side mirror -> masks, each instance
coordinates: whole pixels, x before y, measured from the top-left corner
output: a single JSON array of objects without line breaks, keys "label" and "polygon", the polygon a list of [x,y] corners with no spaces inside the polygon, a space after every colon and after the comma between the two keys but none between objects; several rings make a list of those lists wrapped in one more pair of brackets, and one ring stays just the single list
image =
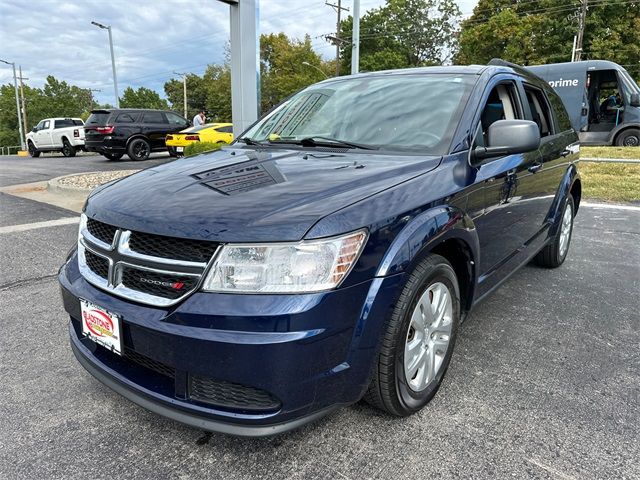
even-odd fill
[{"label": "side mirror", "polygon": [[488,131],[488,147],[478,147],[472,151],[472,164],[477,165],[481,164],[483,160],[495,157],[530,152],[535,150],[539,147],[541,138],[539,128],[535,122],[526,120],[498,120],[490,125]]},{"label": "side mirror", "polygon": [[38,131],[37,126],[34,126],[31,131],[32,132],[34,133]]},{"label": "side mirror", "polygon": [[640,94],[638,93],[632,93],[630,97],[630,106],[636,107],[640,107]]}]

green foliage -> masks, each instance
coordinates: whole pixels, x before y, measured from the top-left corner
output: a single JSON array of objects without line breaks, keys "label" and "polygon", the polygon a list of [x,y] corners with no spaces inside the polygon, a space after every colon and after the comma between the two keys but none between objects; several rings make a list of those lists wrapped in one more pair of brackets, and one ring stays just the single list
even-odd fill
[{"label": "green foliage", "polygon": [[220,149],[224,144],[217,143],[211,142],[193,142],[186,147],[184,151],[184,156],[187,157],[195,155],[206,152],[215,151]]},{"label": "green foliage", "polygon": [[[579,2],[568,2],[561,0],[520,1],[502,0],[480,0],[471,17],[462,22],[458,51],[454,61],[459,64],[484,63],[496,57],[524,65],[570,62],[574,35],[577,35]],[[623,65],[635,78],[640,78],[640,2],[612,0],[607,2],[590,2],[586,24],[582,59],[607,59]]]},{"label": "green foliage", "polygon": [[144,87],[140,87],[136,90],[130,87],[127,87],[120,98],[120,108],[144,108],[153,109],[168,110],[169,106],[166,100],[161,98],[158,93],[153,90]]},{"label": "green foliage", "polygon": [[[261,111],[265,113],[293,93],[332,74],[335,70],[334,62],[325,62],[312,49],[310,37],[306,36],[303,40],[290,39],[283,33],[260,36],[261,99]],[[191,74],[187,77],[189,119],[193,117],[201,107],[205,107],[208,122],[231,122],[231,82],[230,67],[228,62],[222,65],[209,65],[202,77]],[[164,89],[173,109],[179,112],[183,112],[183,86],[181,80],[173,79],[165,83]],[[302,62],[307,62],[310,66]]]},{"label": "green foliage", "polygon": [[[448,60],[456,44],[456,26],[461,14],[455,0],[387,0],[386,5],[366,12],[362,17],[360,23],[360,71],[371,71],[443,64]],[[350,41],[341,47],[341,74],[350,74],[351,56],[351,44],[353,20],[351,16],[341,23],[339,38]]]},{"label": "green foliage", "polygon": [[[86,117],[95,104],[90,90],[71,85],[64,81],[60,81],[52,76],[48,76],[42,89],[24,86],[24,93],[27,117],[27,128],[30,129],[44,118],[57,117]],[[13,84],[0,85],[0,145],[7,146],[20,145],[14,88]]]}]

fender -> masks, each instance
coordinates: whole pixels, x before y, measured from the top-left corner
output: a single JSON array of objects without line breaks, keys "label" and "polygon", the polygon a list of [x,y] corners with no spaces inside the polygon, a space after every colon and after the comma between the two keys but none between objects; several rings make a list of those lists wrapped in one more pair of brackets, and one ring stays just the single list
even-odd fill
[{"label": "fender", "polygon": [[[549,236],[551,237],[555,235],[559,226],[562,212],[561,209],[567,196],[571,190],[576,180],[581,179],[575,164],[571,164],[562,179],[548,214],[547,220],[551,225],[549,232]],[[576,213],[578,209],[578,204],[575,207]]]},{"label": "fender", "polygon": [[420,257],[423,252],[428,251],[444,241],[453,238],[462,240],[471,249],[472,257],[476,262],[479,255],[479,242],[474,223],[468,215],[457,207],[447,206],[440,206],[423,212],[412,219],[396,237],[384,256],[376,273],[376,277],[388,276],[408,270]]},{"label": "fender", "polygon": [[145,140],[149,143],[150,143],[150,139],[143,134],[141,133],[137,133],[132,135],[127,139],[126,144],[126,148],[128,148],[129,144],[135,139],[141,138]]}]

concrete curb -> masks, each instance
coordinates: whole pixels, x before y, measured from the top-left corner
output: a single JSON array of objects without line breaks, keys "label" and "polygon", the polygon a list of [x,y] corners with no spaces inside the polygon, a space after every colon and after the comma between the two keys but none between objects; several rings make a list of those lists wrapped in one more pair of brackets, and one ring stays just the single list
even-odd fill
[{"label": "concrete curb", "polygon": [[[63,194],[67,194],[86,195],[92,191],[95,187],[83,187],[61,184],[61,180],[73,177],[79,177],[91,175],[98,175],[106,172],[101,171],[97,171],[95,172],[88,172],[78,173],[57,177],[47,181],[47,190],[52,193]],[[130,170],[130,175],[140,170]]]},{"label": "concrete curb", "polygon": [[621,159],[609,158],[587,157],[581,157],[580,160],[582,161],[589,162],[612,163],[623,163],[640,164],[640,159]]}]

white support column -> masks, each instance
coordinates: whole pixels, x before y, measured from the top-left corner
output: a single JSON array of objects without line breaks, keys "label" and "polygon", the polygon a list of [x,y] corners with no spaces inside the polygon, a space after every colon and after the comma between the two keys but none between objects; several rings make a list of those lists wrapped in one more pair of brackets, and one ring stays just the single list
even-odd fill
[{"label": "white support column", "polygon": [[257,119],[259,115],[260,78],[259,51],[259,0],[219,0],[230,5],[231,74],[232,114],[234,136],[237,137]]}]

